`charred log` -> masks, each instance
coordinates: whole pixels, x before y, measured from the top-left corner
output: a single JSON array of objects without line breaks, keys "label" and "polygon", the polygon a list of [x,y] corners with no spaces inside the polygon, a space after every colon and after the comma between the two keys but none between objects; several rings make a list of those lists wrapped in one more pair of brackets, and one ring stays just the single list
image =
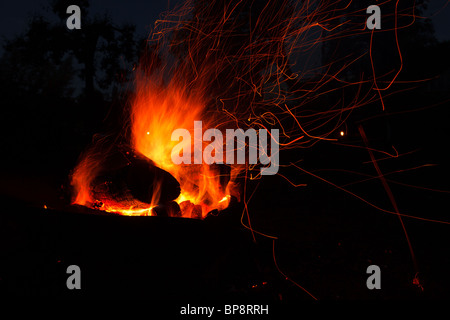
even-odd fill
[{"label": "charred log", "polygon": [[180,186],[177,180],[169,173],[155,166],[154,162],[142,156],[136,154],[131,151],[124,151],[122,150],[110,155],[105,159],[104,168],[94,180],[91,185],[94,197],[99,200],[105,199],[109,199],[123,203],[130,202],[137,200],[145,204],[149,204],[153,203],[164,204],[168,203],[176,199],[180,193]]}]

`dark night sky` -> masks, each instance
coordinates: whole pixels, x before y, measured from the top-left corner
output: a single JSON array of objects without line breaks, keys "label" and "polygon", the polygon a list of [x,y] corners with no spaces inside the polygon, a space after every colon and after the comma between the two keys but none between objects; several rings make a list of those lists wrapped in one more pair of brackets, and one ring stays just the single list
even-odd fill
[{"label": "dark night sky", "polygon": [[437,38],[441,41],[445,41],[450,40],[450,1],[446,0],[432,0],[430,3],[429,13],[426,15],[432,17],[436,33]]},{"label": "dark night sky", "polygon": [[[117,23],[128,22],[136,25],[136,30],[138,35],[144,35],[149,33],[150,28],[161,13],[181,2],[180,0],[150,0],[152,1],[136,0],[127,1],[121,0],[95,0],[90,2],[90,11],[93,13],[109,13],[113,20]],[[43,7],[50,2],[47,0],[22,0],[18,1],[2,1],[0,4],[0,36],[9,38],[25,30],[29,18],[35,13],[45,13]],[[55,17],[50,14],[49,16]]]},{"label": "dark night sky", "polygon": [[[181,2],[181,0],[152,0],[148,1],[140,0],[95,0],[91,2],[91,11],[101,13],[108,12],[117,23],[126,22],[134,23],[137,27],[137,31],[139,35],[148,33],[150,27],[161,13]],[[24,30],[31,14],[37,12],[43,12],[42,7],[49,2],[46,0],[20,0],[18,1],[2,1],[0,4],[0,28],[2,36],[10,37]],[[446,0],[431,0],[426,17],[432,17],[437,37],[440,41],[450,40],[450,1]]]}]

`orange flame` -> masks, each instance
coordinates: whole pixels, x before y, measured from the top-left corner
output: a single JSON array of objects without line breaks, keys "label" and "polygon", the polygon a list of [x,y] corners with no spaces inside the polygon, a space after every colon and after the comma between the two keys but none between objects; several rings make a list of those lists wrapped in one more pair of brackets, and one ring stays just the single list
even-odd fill
[{"label": "orange flame", "polygon": [[[218,168],[210,165],[202,164],[187,164],[175,165],[171,158],[172,148],[180,142],[171,141],[172,132],[176,129],[181,128],[189,130],[194,137],[194,121],[201,120],[205,123],[212,124],[214,119],[209,119],[204,116],[205,104],[201,97],[186,94],[183,87],[172,81],[168,86],[163,88],[142,76],[137,78],[137,93],[132,105],[132,113],[131,117],[132,127],[132,145],[135,150],[155,162],[157,166],[173,175],[181,185],[181,194],[175,201],[184,207],[183,217],[195,217],[194,206],[185,204],[186,200],[192,204],[201,206],[201,218],[214,209],[222,210],[228,206],[230,197],[230,190],[224,189],[220,181],[221,175]],[[183,141],[181,143],[191,144],[191,150],[194,150],[194,141]],[[158,196],[154,195],[155,199],[152,203],[157,204]]]},{"label": "orange flame", "polygon": [[[171,83],[166,87],[158,86],[155,82],[141,75],[136,78],[136,93],[132,104],[130,117],[132,138],[131,145],[134,151],[153,161],[156,166],[168,172],[180,183],[181,193],[175,201],[180,205],[182,217],[203,218],[212,210],[222,210],[228,207],[232,195],[238,196],[237,189],[234,181],[239,168],[232,168],[231,176],[227,184],[221,183],[221,175],[219,166],[203,164],[187,164],[175,165],[171,158],[172,149],[178,142],[171,140],[172,133],[175,129],[182,128],[194,133],[194,121],[201,120],[205,123],[213,123],[213,119],[209,119],[204,116],[205,102],[199,97],[186,94],[181,87]],[[161,185],[154,185],[151,204],[144,203],[135,199],[117,201],[112,198],[106,198],[96,199],[92,191],[92,183],[101,170],[105,157],[111,147],[101,148],[106,142],[101,140],[89,150],[88,150],[76,168],[72,177],[72,183],[75,187],[76,195],[74,203],[124,215],[155,215],[152,209],[159,204]],[[191,143],[191,150],[194,150],[194,141],[183,141],[181,143]],[[149,180],[149,184],[155,183]]]},{"label": "orange flame", "polygon": [[[163,83],[162,76],[167,70],[162,70],[156,74],[148,74],[146,68],[150,66],[144,63],[136,70],[135,93],[134,98],[131,103],[129,118],[131,127],[131,147],[136,154],[141,155],[153,161],[155,165],[169,173],[179,182],[181,191],[176,200],[181,210],[181,216],[191,218],[203,218],[213,210],[222,210],[228,207],[232,195],[239,199],[238,187],[235,181],[243,165],[231,165],[231,171],[224,176],[219,165],[195,164],[174,164],[171,157],[172,149],[181,142],[171,140],[173,131],[180,128],[188,130],[194,137],[194,121],[202,121],[206,127],[219,125],[219,119],[214,118],[213,113],[206,113],[206,102],[203,97],[207,89],[198,84],[197,94],[188,91],[187,81],[183,77],[183,73],[173,76],[167,85]],[[114,143],[109,143],[104,139],[99,139],[83,156],[73,173],[72,180],[76,195],[73,203],[124,215],[155,215],[154,208],[160,204],[160,194],[162,181],[148,181],[149,185],[153,185],[153,192],[151,203],[145,203],[133,198],[122,199],[118,200],[107,196],[95,194],[93,184],[95,179],[102,170],[106,158],[114,147]],[[201,146],[203,151],[203,142],[200,144],[183,140],[181,144],[190,144],[190,151]],[[180,215],[176,212],[168,212],[169,215]]]}]

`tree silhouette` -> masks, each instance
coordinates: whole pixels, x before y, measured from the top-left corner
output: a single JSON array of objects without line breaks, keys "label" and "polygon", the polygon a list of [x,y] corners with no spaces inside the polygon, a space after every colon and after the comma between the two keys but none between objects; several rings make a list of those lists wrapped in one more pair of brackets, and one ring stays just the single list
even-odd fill
[{"label": "tree silhouette", "polygon": [[134,38],[135,26],[128,24],[116,25],[108,15],[90,15],[88,1],[78,1],[81,9],[82,30],[68,30],[65,22],[68,17],[66,10],[72,2],[63,0],[56,0],[51,3],[50,9],[58,18],[56,22],[51,22],[42,16],[35,16],[30,22],[26,30],[22,35],[6,41],[4,47],[5,51],[0,63],[2,64],[4,81],[16,84],[23,90],[40,94],[48,90],[56,91],[63,96],[69,96],[73,92],[70,87],[70,82],[77,80],[74,73],[77,65],[81,65],[78,75],[84,82],[83,94],[85,98],[91,99],[100,93],[106,99],[111,99],[118,92],[118,87],[129,79],[131,66],[137,59],[137,46]]},{"label": "tree silhouette", "polygon": [[50,3],[48,7],[49,14],[37,14],[31,18],[25,30],[20,35],[4,41],[2,55],[0,59],[0,90],[2,101],[1,117],[3,121],[2,136],[15,138],[5,140],[12,161],[17,164],[32,154],[34,162],[43,165],[54,162],[58,165],[64,162],[62,157],[69,162],[69,168],[95,132],[103,130],[102,126],[107,123],[113,126],[119,123],[126,98],[126,92],[119,90],[123,88],[127,89],[126,84],[131,77],[133,64],[138,60],[138,43],[134,38],[135,26],[127,24],[117,25],[108,15],[94,15],[89,12],[88,1],[75,1],[81,8],[82,29],[69,30],[66,26],[66,20],[69,16],[65,9],[74,2],[57,0]]}]

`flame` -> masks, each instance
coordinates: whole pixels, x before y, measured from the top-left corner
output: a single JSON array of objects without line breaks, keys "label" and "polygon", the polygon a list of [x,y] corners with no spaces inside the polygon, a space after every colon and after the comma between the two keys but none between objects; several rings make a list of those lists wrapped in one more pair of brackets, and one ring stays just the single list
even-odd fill
[{"label": "flame", "polygon": [[[172,149],[181,142],[171,140],[173,131],[180,128],[188,130],[194,138],[194,122],[199,120],[203,122],[202,137],[205,129],[220,126],[220,119],[211,112],[207,112],[207,102],[205,98],[207,90],[206,85],[200,83],[195,90],[189,90],[189,82],[183,77],[184,73],[177,69],[177,74],[173,75],[169,83],[164,84],[163,74],[168,70],[163,70],[156,75],[147,73],[147,64],[143,63],[140,67],[136,68],[135,93],[131,103],[129,118],[131,136],[129,143],[133,152],[150,160],[159,168],[171,174],[180,184],[180,195],[174,201],[179,205],[182,217],[193,218],[203,218],[210,212],[214,210],[222,210],[228,207],[232,195],[239,199],[239,188],[235,180],[241,169],[242,165],[231,165],[225,177],[218,165],[196,164],[174,164],[171,157]],[[72,176],[72,184],[75,190],[75,197],[73,203],[123,215],[144,215],[149,216],[156,215],[155,211],[160,202],[160,193],[163,182],[148,181],[149,185],[153,184],[153,192],[151,203],[144,203],[134,198],[119,199],[103,194],[99,195],[93,192],[95,179],[103,169],[107,155],[111,153],[116,143],[110,141],[106,138],[100,138],[83,155]],[[189,142],[182,140],[181,144],[189,144],[192,151],[191,158],[200,145],[203,151],[204,143],[198,144],[192,138]],[[168,215],[181,216],[177,211],[169,208]],[[103,187],[107,188],[107,182]]]},{"label": "flame", "polygon": [[[234,180],[237,171],[235,167],[232,176],[226,185],[220,182],[222,175],[218,166],[203,164],[187,164],[175,165],[171,158],[172,148],[180,142],[171,140],[172,132],[179,128],[187,129],[194,137],[194,121],[201,120],[207,124],[212,124],[215,119],[206,117],[204,113],[206,104],[201,97],[187,94],[183,87],[174,82],[165,87],[160,86],[153,80],[139,74],[136,79],[136,93],[131,105],[130,119],[131,127],[131,147],[137,153],[153,161],[155,165],[171,174],[180,184],[181,192],[176,201],[181,209],[181,216],[191,218],[203,218],[212,210],[222,210],[228,207],[232,194],[237,195]],[[91,149],[87,151],[74,171],[72,180],[76,193],[74,203],[124,215],[155,215],[154,209],[159,203],[161,185],[154,185],[152,201],[148,204],[135,199],[130,199],[118,201],[108,197],[99,199],[94,196],[92,184],[104,165],[105,154],[109,154],[111,147],[101,138]],[[194,151],[194,140],[181,142],[190,144]],[[149,184],[155,183],[149,180]]]},{"label": "flame", "polygon": [[[132,146],[136,151],[155,162],[158,167],[170,173],[180,183],[181,193],[176,202],[190,208],[184,210],[183,217],[195,217],[194,209],[195,205],[201,205],[201,218],[214,209],[223,210],[229,205],[230,191],[223,188],[220,181],[221,175],[217,167],[204,164],[187,164],[175,165],[171,158],[172,149],[179,141],[172,141],[171,137],[174,130],[180,128],[187,129],[194,138],[194,121],[202,120],[205,124],[213,124],[215,120],[205,116],[206,103],[201,97],[186,93],[185,88],[174,80],[166,87],[162,87],[142,76],[138,76],[136,97],[132,104],[131,120],[132,126]],[[194,150],[194,139],[190,141],[182,141],[183,144],[190,144],[191,150]],[[186,201],[194,205],[186,206]],[[158,199],[154,200],[152,204],[156,204]]]}]

